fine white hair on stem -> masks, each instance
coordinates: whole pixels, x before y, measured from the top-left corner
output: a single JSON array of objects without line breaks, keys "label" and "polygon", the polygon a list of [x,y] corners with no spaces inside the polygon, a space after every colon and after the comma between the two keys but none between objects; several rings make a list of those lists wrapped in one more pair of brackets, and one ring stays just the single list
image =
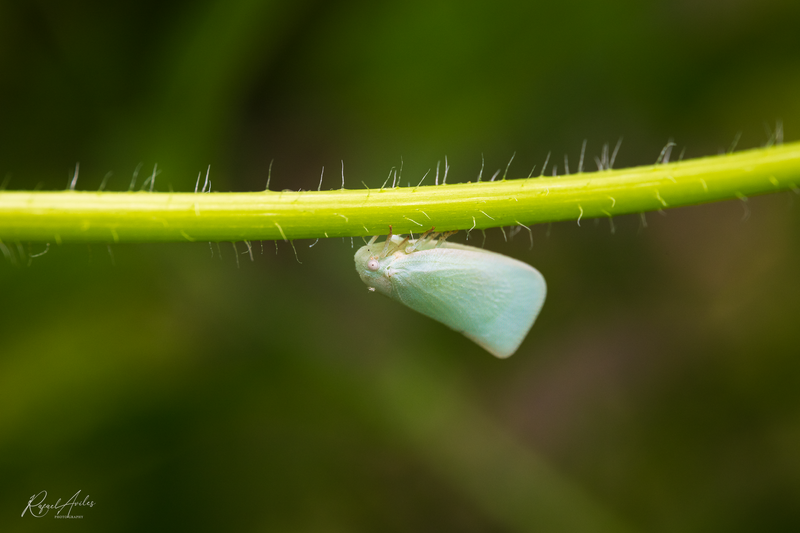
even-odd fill
[{"label": "fine white hair on stem", "polygon": [[668,147],[668,148],[662,160],[662,164],[666,164],[669,163],[670,158],[673,147],[677,145],[673,142],[672,145]]},{"label": "fine white hair on stem", "polygon": [[344,189],[345,187],[344,165],[344,164],[343,160],[341,160],[341,167],[342,183],[342,187],[340,188]]},{"label": "fine white hair on stem", "polygon": [[396,175],[397,179],[398,184],[402,178],[402,172],[404,164],[404,161],[402,156],[400,156],[401,162],[399,169],[399,171]]},{"label": "fine white hair on stem", "polygon": [[602,148],[599,166],[599,170],[609,170],[609,147],[608,143],[604,143]]},{"label": "fine white hair on stem", "polygon": [[613,168],[614,164],[616,158],[622,143],[624,137],[620,137],[614,149],[609,162],[609,170]]},{"label": "fine white hair on stem", "polygon": [[513,160],[516,154],[516,150],[512,155],[506,167],[505,171],[503,175],[502,181],[505,181],[507,176],[508,171]]},{"label": "fine white hair on stem", "polygon": [[578,169],[578,173],[582,173],[583,172],[583,168],[585,152],[587,144],[587,139],[584,139],[582,144],[579,162]]},{"label": "fine white hair on stem", "polygon": [[438,186],[439,184],[439,170],[441,161],[437,161],[436,171],[435,180],[435,185]]},{"label": "fine white hair on stem", "polygon": [[427,176],[430,172],[431,169],[427,169],[429,170],[424,174],[422,178],[418,184],[417,187],[421,186],[422,183]]},{"label": "fine white hair on stem", "polygon": [[247,254],[248,252],[251,260],[252,263],[254,260],[254,259],[252,251],[252,246],[250,241],[246,240],[244,241],[247,247]]},{"label": "fine white hair on stem", "polygon": [[551,151],[549,151],[547,155],[543,166],[540,175],[540,177],[544,175],[548,163],[551,155]]},{"label": "fine white hair on stem", "polygon": [[155,180],[156,176],[161,173],[157,169],[157,163],[156,163],[153,170],[152,174],[146,179],[142,186],[141,190],[142,190],[149,185],[149,192],[153,192]]},{"label": "fine white hair on stem", "polygon": [[129,191],[131,191],[134,189],[136,181],[138,177],[139,172],[143,164],[141,161],[136,167],[133,173],[132,181],[131,182],[129,187]]},{"label": "fine white hair on stem", "polygon": [[577,224],[580,228],[580,222],[582,217],[584,213],[583,209],[579,204],[578,208],[579,206],[580,213],[577,220]]},{"label": "fine white hair on stem", "polygon": [[[20,261],[21,263],[25,258],[26,256],[25,251],[20,241],[15,243],[16,246]],[[90,245],[86,245],[89,247],[90,256],[91,254],[91,249]]]},{"label": "fine white hair on stem", "polygon": [[74,191],[75,189],[78,178],[79,172],[79,162],[76,162],[75,168],[73,174],[71,181],[68,186],[68,190]]},{"label": "fine white hair on stem", "polygon": [[395,169],[395,167],[392,167],[389,172],[389,174],[386,179],[381,188],[382,191],[386,185],[391,177]]},{"label": "fine white hair on stem", "polygon": [[515,221],[518,226],[527,230],[529,234],[530,240],[530,249],[532,249],[533,245],[533,237],[531,228],[523,224],[516,220]]},{"label": "fine white hair on stem", "polygon": [[232,245],[234,249],[234,253],[236,261],[237,268],[240,268],[240,264],[238,256],[238,250],[235,242],[231,242]]},{"label": "fine white hair on stem", "polygon": [[765,147],[769,147],[774,145],[778,145],[783,143],[783,123],[779,118],[776,122],[774,132],[771,128],[768,123],[764,122],[764,128],[766,133],[768,137]]},{"label": "fine white hair on stem", "polygon": [[496,178],[499,174],[501,170],[502,169],[498,169],[492,176],[490,180],[491,182],[495,181]]},{"label": "fine white hair on stem", "polygon": [[742,135],[742,130],[738,131],[733,140],[728,150],[728,153],[733,153]]},{"label": "fine white hair on stem", "polygon": [[506,242],[508,242],[508,240],[504,229],[501,225],[499,229],[500,229],[503,235],[505,243]]},{"label": "fine white hair on stem", "polygon": [[322,166],[322,167],[319,184],[318,187],[318,191],[321,191],[321,187],[323,179],[324,173],[324,166]]},{"label": "fine white hair on stem", "polygon": [[309,248],[311,248],[318,243],[320,239],[318,237],[310,246],[309,244]]},{"label": "fine white hair on stem", "polygon": [[569,167],[568,155],[566,154],[564,154],[564,161],[565,175],[569,175],[570,174]]},{"label": "fine white hair on stem", "polygon": [[[611,234],[615,234],[615,227],[611,213],[605,210],[601,210],[605,215],[609,217],[610,228]],[[595,223],[597,224],[598,220],[599,219],[595,219]]]},{"label": "fine white hair on stem", "polygon": [[271,174],[272,168],[274,161],[274,157],[270,162],[268,169],[268,178],[266,184],[266,190],[270,190],[269,189],[271,178]]},{"label": "fine white hair on stem", "polygon": [[661,151],[655,163],[656,165],[664,163],[665,154],[668,162],[668,151],[670,151],[672,147],[676,146],[676,145],[671,138],[667,143]]},{"label": "fine white hair on stem", "polygon": [[750,216],[750,210],[748,204],[748,197],[737,191],[736,195],[741,201],[744,211],[742,219],[742,222],[747,221]]},{"label": "fine white hair on stem", "polygon": [[198,172],[198,177],[196,181],[196,185],[194,191],[194,193],[198,193],[199,188],[199,184],[202,172]]},{"label": "fine white hair on stem", "polygon": [[482,152],[481,157],[482,164],[481,162],[481,167],[477,180],[477,182],[480,182],[482,177],[482,175],[484,168],[485,161],[484,160],[484,155]]},{"label": "fine white hair on stem", "polygon": [[49,251],[50,247],[50,243],[46,243],[46,247],[43,251],[36,254],[33,254],[29,255],[29,258],[35,258],[40,257],[44,255]]},{"label": "fine white hair on stem", "polygon": [[207,168],[207,171],[205,181],[202,189],[201,192],[206,192],[207,187],[209,192],[211,191],[210,176],[210,163]]},{"label": "fine white hair on stem", "polygon": [[274,224],[278,229],[284,241],[287,242],[288,240],[281,226],[276,222],[274,222]]},{"label": "fine white hair on stem", "polygon": [[110,171],[105,174],[105,175],[102,181],[98,190],[98,191],[102,192],[105,188],[108,181],[113,174],[114,173]]},{"label": "fine white hair on stem", "polygon": [[154,187],[155,181],[157,176],[161,174],[161,171],[157,170],[157,162],[154,166],[153,172],[146,182],[147,184],[149,181],[149,192],[153,192],[154,191]]},{"label": "fine white hair on stem", "polygon": [[445,169],[443,177],[443,181],[442,183],[443,185],[447,183],[446,182],[447,175],[449,171],[449,166],[447,158],[447,156],[445,156]]},{"label": "fine white hair on stem", "polygon": [[468,230],[467,231],[466,240],[469,240],[470,232],[475,228],[476,224],[476,220],[474,216],[471,218],[473,219],[473,223],[472,227]]}]

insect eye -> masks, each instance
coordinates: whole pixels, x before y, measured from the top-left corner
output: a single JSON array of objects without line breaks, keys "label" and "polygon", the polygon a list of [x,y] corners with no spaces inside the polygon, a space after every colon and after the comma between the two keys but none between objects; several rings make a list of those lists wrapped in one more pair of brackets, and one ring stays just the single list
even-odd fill
[{"label": "insect eye", "polygon": [[375,258],[368,260],[367,265],[368,269],[372,271],[377,271],[379,268],[379,263]]}]

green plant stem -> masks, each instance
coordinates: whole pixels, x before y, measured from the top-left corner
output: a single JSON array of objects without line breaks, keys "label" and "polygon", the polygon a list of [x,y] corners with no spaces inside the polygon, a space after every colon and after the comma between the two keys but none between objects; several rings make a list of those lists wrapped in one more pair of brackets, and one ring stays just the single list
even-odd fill
[{"label": "green plant stem", "polygon": [[562,176],[399,188],[292,192],[210,193],[113,192],[64,191],[52,192],[0,191],[0,241],[86,242],[225,241],[291,239],[386,234],[390,224],[396,233],[420,232],[435,226],[439,231],[465,230],[569,220],[606,217],[751,196],[795,188],[800,181],[800,142],[674,163]]}]

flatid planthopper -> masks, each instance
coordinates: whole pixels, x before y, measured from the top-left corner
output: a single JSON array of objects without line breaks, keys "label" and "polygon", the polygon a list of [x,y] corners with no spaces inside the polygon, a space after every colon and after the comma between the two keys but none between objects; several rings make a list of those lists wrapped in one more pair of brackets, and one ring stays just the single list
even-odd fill
[{"label": "flatid planthopper", "polygon": [[446,238],[451,233],[437,234],[432,229],[416,240],[392,235],[391,230],[385,241],[376,243],[377,235],[355,253],[356,270],[370,290],[379,292],[463,334],[497,357],[506,359],[516,351],[532,326],[542,307],[547,292],[544,277],[531,266],[515,259],[479,248],[446,242]]}]

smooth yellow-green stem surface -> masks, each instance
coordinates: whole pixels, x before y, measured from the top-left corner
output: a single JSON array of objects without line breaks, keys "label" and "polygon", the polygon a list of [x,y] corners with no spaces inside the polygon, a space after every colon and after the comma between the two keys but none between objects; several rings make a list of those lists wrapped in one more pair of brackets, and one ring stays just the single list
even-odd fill
[{"label": "smooth yellow-green stem surface", "polygon": [[445,185],[354,190],[230,193],[99,192],[78,191],[0,191],[0,241],[99,242],[192,241],[226,241],[291,239],[386,234],[390,224],[396,233],[420,232],[435,227],[438,231],[478,229],[620,215],[750,196],[796,188],[800,180],[800,142],[673,163],[560,176]]}]

